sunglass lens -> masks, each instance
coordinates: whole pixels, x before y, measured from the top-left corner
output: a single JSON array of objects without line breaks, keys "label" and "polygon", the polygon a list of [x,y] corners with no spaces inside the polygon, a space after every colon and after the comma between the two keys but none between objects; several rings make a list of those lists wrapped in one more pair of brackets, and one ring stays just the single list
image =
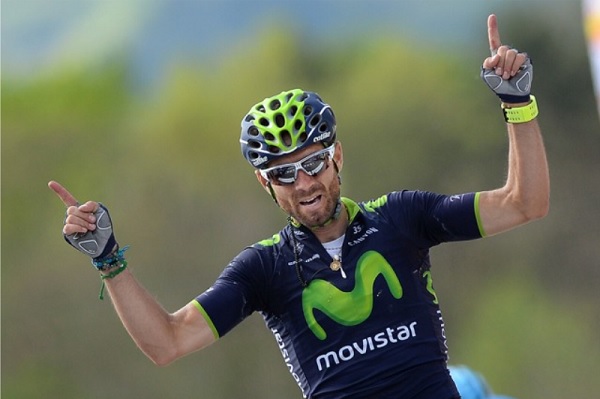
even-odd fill
[{"label": "sunglass lens", "polygon": [[273,169],[269,174],[270,179],[284,184],[292,184],[295,180],[295,171],[296,169],[294,165],[287,166],[283,166],[279,168]]},{"label": "sunglass lens", "polygon": [[320,172],[324,165],[327,154],[318,154],[302,162],[302,167],[305,172],[311,176],[316,174]]},{"label": "sunglass lens", "polygon": [[298,170],[300,169],[311,176],[318,174],[323,168],[329,153],[327,152],[320,152],[303,160],[299,163],[283,165],[268,172],[269,179],[277,184],[293,184],[297,177]]}]

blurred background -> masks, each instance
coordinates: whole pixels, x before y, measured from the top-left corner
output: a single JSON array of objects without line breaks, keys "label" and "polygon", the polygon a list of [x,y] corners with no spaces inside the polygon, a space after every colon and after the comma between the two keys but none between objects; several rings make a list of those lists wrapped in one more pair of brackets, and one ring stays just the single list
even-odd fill
[{"label": "blurred background", "polygon": [[508,140],[498,100],[479,79],[480,62],[488,55],[486,16],[497,13],[502,41],[529,53],[535,65],[534,85],[551,169],[551,213],[543,220],[486,240],[445,245],[432,249],[434,283],[444,312],[452,364],[466,364],[483,373],[496,391],[523,399],[584,398],[600,393],[600,292],[600,129],[580,0],[279,1],[55,0],[3,0],[2,9],[2,398],[297,398],[301,396],[260,316],[254,315],[208,349],[163,368],[156,367],[136,348],[116,317],[108,298],[98,301],[100,280],[86,257],[66,245],[61,234],[64,205],[47,187],[48,180],[58,180],[82,201],[96,199],[109,207],[121,245],[132,245],[127,257],[134,273],[168,310],[175,311],[209,286],[228,262],[244,247],[272,235],[285,224],[285,218],[256,181],[238,146],[240,120],[252,105],[265,97],[296,87],[318,92],[335,109],[344,150],[343,195],[364,201],[398,189],[424,189],[448,194],[496,188],[504,183]]}]

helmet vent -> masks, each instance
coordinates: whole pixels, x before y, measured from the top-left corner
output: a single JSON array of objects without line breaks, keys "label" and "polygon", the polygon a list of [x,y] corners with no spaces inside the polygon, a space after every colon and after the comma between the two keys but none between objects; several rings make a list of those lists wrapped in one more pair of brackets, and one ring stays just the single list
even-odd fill
[{"label": "helmet vent", "polygon": [[324,132],[328,131],[328,127],[327,123],[322,123],[319,127],[319,132],[323,133]]},{"label": "helmet vent", "polygon": [[265,139],[269,141],[273,141],[275,140],[275,136],[271,133],[269,132],[265,132],[264,135]]},{"label": "helmet vent", "polygon": [[269,126],[269,122],[268,119],[263,117],[259,119],[259,122],[261,125],[266,127]]},{"label": "helmet vent", "polygon": [[280,149],[278,147],[274,146],[269,146],[268,149],[269,152],[273,154],[276,154],[280,152]]},{"label": "helmet vent", "polygon": [[304,115],[306,115],[307,116],[311,114],[313,110],[312,106],[308,105],[304,108]]},{"label": "helmet vent", "polygon": [[311,118],[310,123],[309,121],[311,127],[314,127],[320,122],[321,118],[319,114],[316,114]]},{"label": "helmet vent", "polygon": [[299,131],[302,127],[303,124],[301,120],[296,120],[294,124],[294,127],[296,131]]},{"label": "helmet vent", "polygon": [[292,144],[292,137],[288,130],[282,130],[280,134],[281,141],[283,142],[286,147],[290,147]]},{"label": "helmet vent", "polygon": [[263,105],[262,104],[258,104],[256,108],[256,110],[262,113],[266,112],[265,111],[265,109]]},{"label": "helmet vent", "polygon": [[307,136],[306,132],[302,132],[299,137],[298,140],[298,141],[301,145],[303,143],[307,140]]},{"label": "helmet vent", "polygon": [[276,123],[277,127],[282,128],[285,124],[285,120],[284,116],[280,113],[278,113],[275,117],[275,125]]},{"label": "helmet vent", "polygon": [[279,109],[281,105],[280,101],[276,99],[270,103],[270,107],[272,111]]},{"label": "helmet vent", "polygon": [[261,145],[260,142],[259,142],[255,140],[249,140],[248,143],[249,147],[257,149],[260,149]]},{"label": "helmet vent", "polygon": [[257,136],[259,135],[259,131],[257,127],[255,126],[251,126],[248,130],[248,134],[251,136]]},{"label": "helmet vent", "polygon": [[246,122],[250,122],[254,120],[255,119],[253,115],[249,114],[247,116],[246,114],[245,120]]}]

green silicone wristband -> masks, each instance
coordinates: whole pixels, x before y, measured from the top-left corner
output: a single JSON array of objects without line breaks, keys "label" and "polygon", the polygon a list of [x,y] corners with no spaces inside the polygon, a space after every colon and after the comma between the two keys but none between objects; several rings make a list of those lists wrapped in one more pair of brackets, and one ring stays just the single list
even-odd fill
[{"label": "green silicone wristband", "polygon": [[537,117],[539,112],[537,106],[537,102],[534,96],[530,95],[531,102],[525,106],[509,108],[504,104],[502,104],[502,108],[504,116],[506,122],[516,124],[529,122]]}]

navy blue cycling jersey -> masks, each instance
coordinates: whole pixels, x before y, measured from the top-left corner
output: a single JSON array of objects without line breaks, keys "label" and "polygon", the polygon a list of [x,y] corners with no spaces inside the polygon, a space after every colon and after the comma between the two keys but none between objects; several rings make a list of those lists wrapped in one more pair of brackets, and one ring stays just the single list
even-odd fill
[{"label": "navy blue cycling jersey", "polygon": [[289,370],[306,398],[401,398],[446,399],[459,397],[446,369],[447,351],[443,322],[431,276],[429,249],[443,242],[472,239],[482,237],[477,215],[477,193],[448,196],[420,191],[402,191],[388,194],[374,201],[358,203],[342,197],[350,219],[345,235],[341,256],[342,269],[333,270],[331,257],[313,233],[307,227],[288,225],[271,238],[244,249],[225,269],[211,288],[196,298],[195,303],[209,323],[216,337],[221,337],[254,311],[260,312],[274,336]]}]

